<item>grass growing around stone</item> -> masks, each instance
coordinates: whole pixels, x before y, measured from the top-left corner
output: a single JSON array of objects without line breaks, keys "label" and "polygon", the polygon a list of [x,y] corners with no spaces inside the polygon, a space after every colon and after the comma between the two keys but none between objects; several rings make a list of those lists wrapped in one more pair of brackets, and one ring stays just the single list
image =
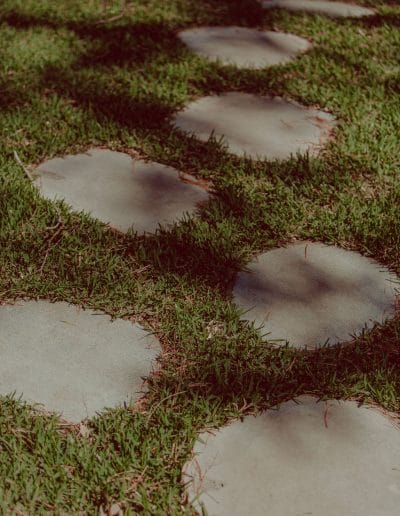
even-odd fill
[{"label": "grass growing around stone", "polygon": [[[137,0],[129,2],[127,14],[111,23],[98,22],[118,15],[119,1],[109,1],[103,13],[100,1],[2,0],[0,16],[0,303],[22,298],[62,300],[105,311],[116,317],[131,317],[156,333],[164,347],[159,372],[149,380],[149,394],[138,407],[109,410],[81,426],[68,426],[12,397],[0,398],[0,513],[5,514],[95,514],[117,502],[127,514],[190,514],[180,481],[181,469],[200,430],[304,393],[373,402],[400,415],[400,317],[343,346],[309,352],[268,347],[255,329],[241,321],[230,297],[234,276],[255,254],[297,239],[309,239],[360,251],[400,274],[400,9],[395,1],[358,1],[377,8],[376,16],[358,20],[337,20],[261,9],[254,0]],[[15,151],[29,171],[45,159],[94,147],[103,146],[170,165],[214,184],[215,197],[199,215],[148,237],[117,234],[86,215],[71,212],[65,204],[45,201],[38,194],[15,159]],[[217,140],[202,144],[171,129],[169,118],[186,103],[200,96],[227,91],[281,95],[331,111],[339,121],[334,139],[318,158],[300,157],[282,162],[254,162],[229,155]],[[177,30],[200,25],[238,25],[291,32],[312,41],[314,48],[291,64],[257,71],[244,71],[207,62],[190,53],[177,38]]]}]

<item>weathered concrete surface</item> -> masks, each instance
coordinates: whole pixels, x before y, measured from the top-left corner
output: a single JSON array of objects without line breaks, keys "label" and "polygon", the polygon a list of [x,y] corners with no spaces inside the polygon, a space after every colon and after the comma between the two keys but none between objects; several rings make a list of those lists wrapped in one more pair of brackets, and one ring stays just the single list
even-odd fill
[{"label": "weathered concrete surface", "polygon": [[328,113],[311,108],[307,108],[285,100],[279,97],[272,98],[237,92],[231,92],[222,95],[204,97],[190,104],[183,110],[175,115],[173,122],[179,129],[193,134],[202,141],[207,141],[213,132],[217,139],[223,137],[229,151],[240,156],[246,155],[254,159],[282,159],[289,158],[291,154],[310,152],[315,155],[321,146],[326,142],[334,125],[334,117]]},{"label": "weathered concrete surface", "polygon": [[186,213],[193,213],[198,205],[208,200],[208,194],[204,189],[194,184],[182,181],[177,170],[157,163],[149,163],[139,160],[133,160],[128,154],[102,149],[91,149],[87,153],[61,158],[55,158],[40,165],[36,172],[38,176],[37,185],[45,197],[52,200],[63,199],[76,210],[89,212],[93,216],[119,230],[126,231],[132,228],[139,233],[154,232],[160,225],[168,225],[177,221]]},{"label": "weathered concrete surface", "polygon": [[184,468],[183,480],[187,485],[189,500],[195,500],[195,507],[199,510],[202,502],[210,516],[241,516],[246,514],[254,516],[297,516],[301,515],[330,516],[398,516],[400,500],[400,429],[388,418],[372,408],[358,407],[356,403],[331,401],[316,403],[316,398],[302,397],[295,401],[284,403],[279,410],[270,410],[256,417],[248,416],[243,422],[237,421],[215,432],[201,434],[194,448],[195,457]]},{"label": "weathered concrete surface", "polygon": [[112,322],[108,315],[90,310],[83,310],[63,302],[53,303],[42,301],[21,302],[14,305],[0,305],[0,394],[5,395],[14,392],[30,402],[42,403],[47,410],[61,413],[64,418],[76,422],[95,415],[97,411],[139,398],[144,389],[143,378],[149,375],[160,352],[160,346],[156,338],[136,324],[119,319]]},{"label": "weathered concrete surface", "polygon": [[261,2],[263,8],[282,8],[293,11],[299,11],[314,14],[321,14],[327,16],[336,18],[349,17],[361,17],[373,15],[374,11],[371,9],[348,3],[332,1],[314,0],[265,0]]},{"label": "weathered concrete surface", "polygon": [[239,273],[234,289],[234,301],[240,309],[246,311],[241,318],[254,321],[257,327],[263,326],[262,330],[268,340],[277,341],[283,344],[287,341],[293,346],[314,348],[327,342],[331,345],[350,339],[350,335],[359,333],[365,328],[371,328],[375,322],[380,323],[394,315],[396,293],[400,288],[400,280],[382,266],[356,253],[339,248],[315,243],[302,242],[283,248],[271,250],[259,256],[257,260],[246,266],[246,271]]},{"label": "weathered concrete surface", "polygon": [[270,31],[261,31],[254,29],[232,26],[234,27],[203,27],[185,30],[179,33],[180,39],[191,49],[196,53],[213,61],[217,61],[223,64],[232,64],[242,68],[256,69],[289,62],[293,60],[299,53],[307,51],[312,45],[306,40],[295,35]]}]

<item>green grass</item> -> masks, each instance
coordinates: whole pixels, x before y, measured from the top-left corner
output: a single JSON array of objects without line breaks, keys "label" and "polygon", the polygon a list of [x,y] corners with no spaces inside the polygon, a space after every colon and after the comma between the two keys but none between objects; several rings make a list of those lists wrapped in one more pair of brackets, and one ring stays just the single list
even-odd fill
[{"label": "green grass", "polygon": [[[98,24],[101,19],[118,15],[119,1],[109,1],[103,13],[99,1],[2,0],[0,14],[0,303],[24,297],[67,301],[104,310],[114,316],[133,317],[158,334],[164,348],[160,372],[149,380],[149,395],[138,407],[110,410],[81,426],[68,426],[12,397],[0,399],[0,513],[5,514],[93,514],[118,502],[127,514],[189,514],[179,473],[201,428],[222,425],[230,418],[259,410],[303,393],[378,402],[385,409],[400,413],[400,317],[342,346],[309,352],[270,348],[251,325],[243,323],[231,301],[231,286],[236,273],[253,255],[298,238],[320,241],[360,251],[400,274],[400,9],[397,1],[358,1],[378,9],[372,19],[340,20],[262,10],[254,0],[131,0],[128,14],[112,23]],[[213,183],[216,195],[202,212],[148,238],[116,234],[89,217],[71,212],[65,204],[42,200],[14,158],[15,150],[29,170],[45,159],[99,145],[174,166]],[[281,162],[253,162],[231,156],[216,142],[202,143],[182,136],[169,125],[169,118],[188,101],[207,94],[232,90],[282,95],[329,110],[340,120],[334,139],[318,158],[300,157]],[[313,41],[313,49],[290,64],[258,71],[244,71],[212,64],[191,54],[176,38],[178,29],[204,24],[241,25],[292,32]]]}]

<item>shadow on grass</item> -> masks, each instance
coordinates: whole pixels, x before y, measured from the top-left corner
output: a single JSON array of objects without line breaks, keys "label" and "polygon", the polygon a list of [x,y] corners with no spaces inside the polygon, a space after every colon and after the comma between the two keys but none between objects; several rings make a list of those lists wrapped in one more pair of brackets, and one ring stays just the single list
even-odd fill
[{"label": "shadow on grass", "polygon": [[[189,0],[187,3],[192,6],[194,17],[198,14],[209,13],[211,17],[215,18],[216,23],[241,25],[259,25],[261,20],[265,17],[270,18],[269,13],[265,11],[257,0]],[[0,17],[1,20],[17,28],[26,29],[33,26],[43,26],[55,29],[63,27],[75,31],[81,35],[86,35],[101,34],[102,30],[107,35],[110,24],[98,22],[108,20],[99,13],[99,19],[85,20],[81,22],[74,22],[57,18],[57,16],[47,16],[43,14],[34,14],[28,15],[19,11],[18,6],[11,9],[9,7],[4,14]],[[122,17],[116,20],[117,23],[121,28],[126,29],[126,21],[135,17],[134,5],[131,10],[132,14],[130,18]]]},{"label": "shadow on grass", "polygon": [[208,9],[218,14],[224,25],[234,25],[259,26],[266,15],[268,15],[257,0],[198,0],[200,1],[192,0],[200,10]]},{"label": "shadow on grass", "polygon": [[184,389],[191,385],[197,385],[194,391],[204,396],[214,397],[227,403],[240,399],[249,402],[256,399],[259,406],[269,406],[303,394],[310,394],[323,398],[355,398],[359,400],[372,399],[390,410],[399,410],[400,380],[400,317],[377,327],[370,332],[349,343],[310,351],[303,351],[287,348],[271,348],[267,343],[260,343],[255,337],[237,340],[231,339],[228,348],[222,338],[196,343],[196,356],[195,367],[191,367],[191,359],[186,360],[184,380],[176,378],[172,368],[178,365],[173,363],[163,381],[171,382],[171,386],[179,382],[179,389]]},{"label": "shadow on grass", "polygon": [[[400,27],[400,14],[386,14],[384,15],[378,14],[359,19],[358,23],[368,28],[376,28],[385,26]],[[396,1],[397,2],[392,4],[397,6],[400,4]]]},{"label": "shadow on grass", "polygon": [[50,66],[42,74],[42,84],[61,97],[72,100],[79,106],[86,110],[90,109],[99,120],[106,118],[126,128],[141,131],[156,131],[162,129],[166,130],[167,126],[165,120],[171,112],[169,106],[163,105],[161,101],[148,93],[145,100],[139,100],[123,91],[119,91],[119,86],[114,84],[112,74],[107,77],[96,78],[91,75],[79,75],[79,70],[86,68],[82,63],[77,70],[70,71]]},{"label": "shadow on grass", "polygon": [[83,66],[94,66],[98,65],[105,66],[142,65],[162,54],[168,54],[169,62],[175,62],[179,60],[182,44],[176,37],[175,32],[162,23],[146,24],[139,23],[130,25],[103,28],[96,26],[88,27],[82,26],[74,28],[74,32],[83,39],[89,39],[98,43],[97,48],[84,56],[77,64]]},{"label": "shadow on grass", "polygon": [[29,102],[31,98],[29,93],[24,87],[14,83],[13,84],[8,81],[0,79],[0,111],[4,112],[7,111],[11,111],[18,107],[23,105]]},{"label": "shadow on grass", "polygon": [[43,27],[56,30],[65,29],[72,31],[80,38],[92,46],[74,63],[74,69],[99,66],[103,67],[128,66],[139,67],[163,54],[167,56],[169,63],[179,60],[179,55],[183,45],[176,36],[175,31],[162,23],[131,23],[125,22],[120,25],[100,25],[95,22],[67,22],[55,21],[42,17],[29,16],[16,13],[0,16],[0,21],[18,29],[28,29],[34,27]]},{"label": "shadow on grass", "polygon": [[[167,73],[171,63],[179,63],[184,57],[185,47],[176,36],[176,31],[162,23],[133,23],[124,21],[120,26],[100,26],[94,22],[73,22],[48,19],[43,15],[31,16],[19,13],[16,9],[3,15],[0,19],[13,27],[25,29],[41,25],[56,30],[62,28],[73,31],[82,39],[89,42],[88,48],[79,56],[71,67],[50,65],[40,71],[42,89],[55,93],[62,98],[73,100],[76,105],[92,112],[101,123],[106,119],[135,132],[140,132],[155,142],[161,138],[166,142],[172,137],[170,151],[177,146],[179,151],[174,153],[177,157],[187,147],[188,152],[201,167],[212,161],[211,168],[215,167],[215,160],[227,159],[227,155],[216,145],[210,150],[210,145],[187,137],[184,143],[181,134],[172,135],[168,119],[176,109],[176,104],[163,102],[162,97],[171,98],[167,92],[153,93],[156,89],[151,82],[157,83],[157,75],[148,77],[151,88],[146,88],[140,83],[137,94],[131,92],[127,79],[130,68],[140,75],[143,66],[150,63],[161,64],[159,74]],[[185,78],[190,88],[216,92],[226,91],[228,85],[236,77],[232,86],[236,89],[254,84],[250,89],[256,91],[265,88],[265,78],[253,73],[230,70],[220,70],[218,66],[213,65],[204,78],[197,77]],[[200,2],[199,9],[224,10],[235,13],[233,16],[252,13],[257,17],[263,11],[255,0],[239,0],[235,2],[217,2],[213,0]],[[19,88],[15,87],[8,91],[2,106],[5,110],[8,104],[14,106],[23,104],[26,100]],[[117,80],[115,67],[119,67],[125,75],[121,81]],[[163,59],[163,63],[155,62]]]}]

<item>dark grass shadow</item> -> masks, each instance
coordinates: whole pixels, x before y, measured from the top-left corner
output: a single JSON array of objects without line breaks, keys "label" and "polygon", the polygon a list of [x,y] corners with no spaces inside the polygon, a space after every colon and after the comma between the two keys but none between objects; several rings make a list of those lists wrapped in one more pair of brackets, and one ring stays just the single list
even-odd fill
[{"label": "dark grass shadow", "polygon": [[240,268],[242,264],[239,253],[230,252],[221,242],[219,246],[216,239],[211,241],[197,237],[188,230],[183,222],[175,231],[160,230],[156,235],[149,236],[141,243],[146,259],[146,263],[151,263],[152,268],[160,275],[175,274],[184,279],[187,284],[202,284],[217,289],[224,295],[228,291],[236,273]]},{"label": "dark grass shadow", "polygon": [[389,93],[389,94],[400,95],[400,75],[397,75],[397,77],[391,77],[386,79],[383,83],[383,84],[385,88]]},{"label": "dark grass shadow", "polygon": [[265,15],[265,10],[261,7],[260,3],[255,0],[200,0],[193,2],[201,10],[209,10],[214,13],[220,18],[224,25],[238,25],[259,26]]},{"label": "dark grass shadow", "polygon": [[100,25],[95,22],[83,22],[55,21],[42,17],[28,16],[14,13],[0,16],[0,21],[18,29],[28,29],[34,27],[43,27],[55,30],[63,28],[72,31],[80,38],[94,44],[94,49],[86,52],[78,61],[76,66],[116,66],[144,64],[163,53],[168,55],[169,60],[179,59],[179,53],[183,46],[177,38],[175,32],[164,23],[138,23],[126,21],[119,25]]},{"label": "dark grass shadow", "polygon": [[95,42],[95,49],[86,53],[78,62],[76,66],[118,66],[141,65],[153,60],[158,56],[167,55],[170,62],[179,61],[182,45],[176,37],[175,33],[165,25],[160,24],[132,24],[114,27],[80,26],[73,27],[74,32],[83,39],[89,39]]},{"label": "dark grass shadow", "polygon": [[[23,29],[39,26],[55,29],[65,28],[76,32],[80,37],[108,39],[113,33],[117,38],[120,31],[124,32],[127,28],[136,26],[132,19],[126,18],[119,19],[117,24],[99,24],[99,20],[85,20],[78,22],[68,21],[37,14],[29,15],[20,12],[16,9],[10,10],[0,16],[0,21],[16,28]],[[210,12],[220,24],[227,25],[234,25],[259,26],[261,22],[265,25],[273,22],[279,14],[280,9],[263,9],[257,0],[198,0],[192,2],[194,6],[194,13]],[[370,27],[379,27],[385,25],[400,26],[400,14],[376,14],[370,16],[350,18],[336,18],[335,23],[347,23],[349,19],[354,23]],[[399,6],[398,0],[386,0],[385,5]],[[301,11],[292,14],[305,15]],[[157,23],[148,25],[156,27]]]},{"label": "dark grass shadow", "polygon": [[[377,28],[385,26],[400,27],[400,14],[387,14],[383,15],[379,14],[374,15],[362,18],[356,20],[358,24],[363,26],[367,28]],[[399,6],[398,2],[396,4],[392,4]]]},{"label": "dark grass shadow", "polygon": [[0,111],[4,112],[8,111],[12,111],[17,108],[26,104],[31,100],[31,96],[26,89],[8,81],[0,80]]},{"label": "dark grass shadow", "polygon": [[17,29],[24,30],[36,27],[40,27],[52,29],[56,30],[67,26],[69,24],[66,22],[64,23],[47,17],[36,15],[29,15],[21,13],[16,9],[13,11],[9,11],[3,14],[0,14],[0,22],[4,23],[8,25]]},{"label": "dark grass shadow", "polygon": [[119,125],[129,129],[148,132],[149,131],[165,131],[168,126],[166,120],[172,112],[170,107],[151,94],[147,94],[145,100],[139,100],[120,87],[113,84],[113,74],[102,74],[101,78],[80,74],[81,71],[85,72],[85,65],[81,63],[76,67],[68,70],[55,66],[49,66],[43,70],[41,80],[43,88],[47,88],[61,97],[71,100],[84,109],[89,110],[100,120],[108,119]]},{"label": "dark grass shadow", "polygon": [[[39,26],[56,29],[63,28],[73,30],[82,35],[101,37],[102,32],[107,34],[110,29],[119,27],[122,28],[132,25],[132,17],[121,17],[114,23],[102,23],[107,20],[99,15],[99,19],[84,20],[76,22],[62,19],[55,16],[52,17],[39,14],[33,14],[29,15],[19,11],[18,6],[13,9],[9,9],[4,13],[0,15],[0,20],[16,28],[23,29],[27,29],[35,26]],[[257,0],[194,0],[188,3],[193,5],[193,14],[196,19],[196,13],[202,13],[207,12],[218,21],[226,25],[234,24],[241,25],[252,25],[257,26],[265,16],[269,17],[265,9],[263,9]]]},{"label": "dark grass shadow", "polygon": [[[189,385],[195,382],[200,386],[196,390],[204,396],[215,397],[228,404],[238,398],[249,401],[257,399],[259,406],[266,407],[304,394],[308,394],[327,399],[355,397],[360,400],[373,399],[378,402],[382,401],[378,396],[380,391],[385,389],[385,381],[389,381],[391,386],[400,397],[400,348],[398,344],[400,328],[400,319],[398,317],[350,342],[311,351],[305,351],[287,348],[275,348],[254,338],[231,338],[228,353],[221,337],[207,342],[196,342],[196,367],[192,369],[188,368],[185,380]],[[173,384],[176,379],[171,378]]]}]

